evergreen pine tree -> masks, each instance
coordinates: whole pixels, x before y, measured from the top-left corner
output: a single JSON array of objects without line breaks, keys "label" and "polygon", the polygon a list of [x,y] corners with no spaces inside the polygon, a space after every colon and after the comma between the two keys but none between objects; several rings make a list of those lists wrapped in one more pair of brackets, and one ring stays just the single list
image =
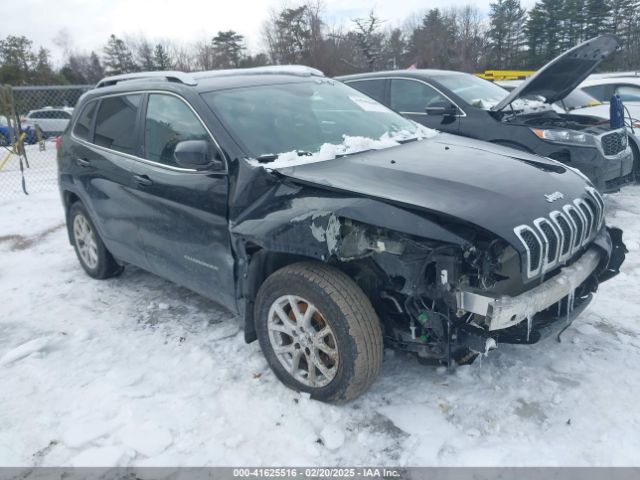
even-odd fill
[{"label": "evergreen pine tree", "polygon": [[113,34],[110,36],[104,51],[105,54],[104,61],[105,68],[108,74],[115,75],[137,71],[138,68],[134,61],[132,52],[121,39],[120,39]]}]

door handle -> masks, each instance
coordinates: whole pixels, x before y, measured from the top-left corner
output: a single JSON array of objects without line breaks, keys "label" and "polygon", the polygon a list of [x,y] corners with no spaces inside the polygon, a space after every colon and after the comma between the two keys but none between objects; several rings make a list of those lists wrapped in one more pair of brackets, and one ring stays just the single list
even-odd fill
[{"label": "door handle", "polygon": [[77,164],[82,167],[86,167],[90,166],[91,162],[88,160],[84,158],[77,158],[76,161]]},{"label": "door handle", "polygon": [[146,175],[134,175],[134,179],[136,183],[140,186],[149,186],[153,184],[153,181]]}]

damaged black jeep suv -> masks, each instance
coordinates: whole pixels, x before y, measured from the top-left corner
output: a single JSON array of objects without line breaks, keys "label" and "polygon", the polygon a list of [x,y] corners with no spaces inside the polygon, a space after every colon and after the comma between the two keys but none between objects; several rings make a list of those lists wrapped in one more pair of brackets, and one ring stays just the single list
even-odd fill
[{"label": "damaged black jeep suv", "polygon": [[118,275],[126,264],[136,265],[209,297],[243,319],[246,341],[258,339],[271,368],[284,384],[324,401],[347,402],[367,390],[380,370],[384,346],[416,353],[421,359],[448,364],[468,361],[501,343],[534,343],[545,334],[566,328],[590,301],[599,283],[618,273],[625,251],[620,230],[605,227],[603,199],[584,176],[554,161],[496,145],[436,132],[406,119],[351,88],[302,66],[196,73],[166,72],[142,73],[106,78],[81,98],[59,147],[59,181],[70,238],[83,269],[94,279]]}]

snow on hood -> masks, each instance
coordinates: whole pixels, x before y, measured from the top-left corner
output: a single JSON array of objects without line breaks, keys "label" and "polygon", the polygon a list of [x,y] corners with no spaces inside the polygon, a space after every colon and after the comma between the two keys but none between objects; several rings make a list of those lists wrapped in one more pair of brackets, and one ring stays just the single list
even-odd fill
[{"label": "snow on hood", "polygon": [[331,160],[342,155],[352,154],[369,150],[379,150],[399,145],[404,141],[413,139],[422,140],[429,138],[435,137],[439,132],[435,130],[416,124],[416,131],[410,132],[405,130],[397,132],[393,134],[385,133],[378,139],[359,136],[350,136],[344,135],[342,144],[337,144],[327,143],[323,144],[317,152],[310,154],[302,154],[297,150],[277,154],[278,158],[272,161],[266,162],[261,162],[255,159],[248,159],[249,163],[255,166],[261,166],[265,168],[274,169]]}]

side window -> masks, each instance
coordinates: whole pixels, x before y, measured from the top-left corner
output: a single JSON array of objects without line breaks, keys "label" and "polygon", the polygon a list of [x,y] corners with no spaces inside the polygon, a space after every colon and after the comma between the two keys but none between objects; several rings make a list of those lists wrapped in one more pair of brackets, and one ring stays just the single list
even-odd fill
[{"label": "side window", "polygon": [[602,102],[609,102],[611,98],[607,98],[608,85],[595,85],[591,86],[583,87],[586,92],[598,100]]},{"label": "side window", "polygon": [[46,112],[39,111],[35,111],[37,112],[33,112],[30,116],[29,114],[29,118],[38,119],[46,118],[44,117],[44,113]]},{"label": "side window", "polygon": [[139,107],[141,100],[141,95],[138,94],[134,95],[126,95],[102,98],[97,116],[94,138],[94,143],[98,145],[128,154],[134,154],[136,149],[135,126]]},{"label": "side window", "polygon": [[420,113],[424,114],[426,107],[438,102],[448,102],[446,98],[444,97],[433,88],[421,82],[413,80],[395,79],[391,81],[390,98],[390,104],[393,109],[399,112],[406,113]]},{"label": "side window", "polygon": [[97,107],[97,101],[93,101],[85,105],[74,126],[73,130],[73,134],[77,137],[84,140],[91,141],[93,140],[90,137],[90,132],[93,120],[95,116],[96,111]]},{"label": "side window", "polygon": [[144,141],[146,159],[168,165],[175,166],[174,153],[177,143],[186,140],[210,140],[209,135],[198,118],[184,101],[174,96],[162,94],[150,94],[146,114]]},{"label": "side window", "polygon": [[616,92],[620,97],[622,101],[639,102],[640,100],[640,87],[636,86],[628,85],[620,85],[616,87]]},{"label": "side window", "polygon": [[380,79],[378,80],[361,80],[349,82],[346,84],[371,97],[380,102],[384,102],[384,91],[385,79]]}]

